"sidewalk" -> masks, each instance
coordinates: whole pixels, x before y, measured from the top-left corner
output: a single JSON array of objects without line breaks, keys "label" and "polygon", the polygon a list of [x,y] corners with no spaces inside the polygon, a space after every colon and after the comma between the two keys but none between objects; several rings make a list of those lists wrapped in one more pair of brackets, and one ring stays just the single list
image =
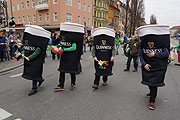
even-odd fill
[{"label": "sidewalk", "polygon": [[9,60],[11,61],[5,61],[0,63],[0,73],[1,73],[14,69],[23,65],[23,60],[17,61],[13,60]]}]

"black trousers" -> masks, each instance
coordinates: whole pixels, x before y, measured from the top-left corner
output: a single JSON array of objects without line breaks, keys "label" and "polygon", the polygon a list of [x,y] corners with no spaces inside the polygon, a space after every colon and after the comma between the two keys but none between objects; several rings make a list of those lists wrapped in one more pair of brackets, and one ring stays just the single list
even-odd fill
[{"label": "black trousers", "polygon": [[134,68],[137,69],[138,65],[137,60],[138,57],[137,56],[133,56],[129,55],[128,57],[127,64],[127,69],[130,69],[131,60],[133,59],[134,64]]},{"label": "black trousers", "polygon": [[157,92],[158,88],[157,86],[148,86],[150,91],[150,98],[149,102],[153,102],[154,103],[157,96]]},{"label": "black trousers", "polygon": [[[94,85],[95,85],[99,86],[100,78],[100,76],[95,75]],[[103,76],[103,78],[102,78],[104,82],[107,82],[108,78],[108,76]]]},{"label": "black trousers", "polygon": [[0,51],[0,58],[2,62],[5,56],[5,51]]},{"label": "black trousers", "polygon": [[[58,87],[64,88],[65,77],[65,73],[64,72],[60,72],[59,84]],[[76,82],[76,78],[75,73],[70,73],[71,77],[71,85],[77,85],[75,84]]]},{"label": "black trousers", "polygon": [[37,90],[38,87],[37,86],[38,81],[34,80],[32,82],[32,88],[33,90]]}]

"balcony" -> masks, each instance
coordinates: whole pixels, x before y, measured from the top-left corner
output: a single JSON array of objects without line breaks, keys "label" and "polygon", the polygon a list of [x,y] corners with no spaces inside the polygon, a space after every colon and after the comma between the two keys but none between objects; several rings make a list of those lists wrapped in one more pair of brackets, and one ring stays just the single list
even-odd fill
[{"label": "balcony", "polygon": [[36,5],[36,10],[40,11],[41,10],[45,10],[50,9],[48,7],[48,3],[44,3],[42,4]]}]

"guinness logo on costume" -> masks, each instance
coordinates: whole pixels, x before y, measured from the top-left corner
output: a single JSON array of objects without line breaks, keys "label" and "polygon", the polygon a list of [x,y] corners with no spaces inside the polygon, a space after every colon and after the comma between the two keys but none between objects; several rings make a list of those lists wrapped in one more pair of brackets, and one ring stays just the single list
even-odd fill
[{"label": "guinness logo on costume", "polygon": [[102,45],[106,46],[104,45],[106,45],[106,40],[102,40]]},{"label": "guinness logo on costume", "polygon": [[154,42],[148,42],[149,47],[151,50],[154,46]]},{"label": "guinness logo on costume", "polygon": [[28,45],[28,40],[23,41],[25,42],[25,45]]}]

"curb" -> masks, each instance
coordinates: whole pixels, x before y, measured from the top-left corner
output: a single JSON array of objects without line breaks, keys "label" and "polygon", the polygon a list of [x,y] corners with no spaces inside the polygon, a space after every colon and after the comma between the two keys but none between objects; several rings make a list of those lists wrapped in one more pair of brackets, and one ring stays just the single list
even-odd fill
[{"label": "curb", "polygon": [[0,73],[2,73],[15,69],[20,67],[24,65],[24,63],[22,63],[20,64],[6,69],[1,70]]}]

